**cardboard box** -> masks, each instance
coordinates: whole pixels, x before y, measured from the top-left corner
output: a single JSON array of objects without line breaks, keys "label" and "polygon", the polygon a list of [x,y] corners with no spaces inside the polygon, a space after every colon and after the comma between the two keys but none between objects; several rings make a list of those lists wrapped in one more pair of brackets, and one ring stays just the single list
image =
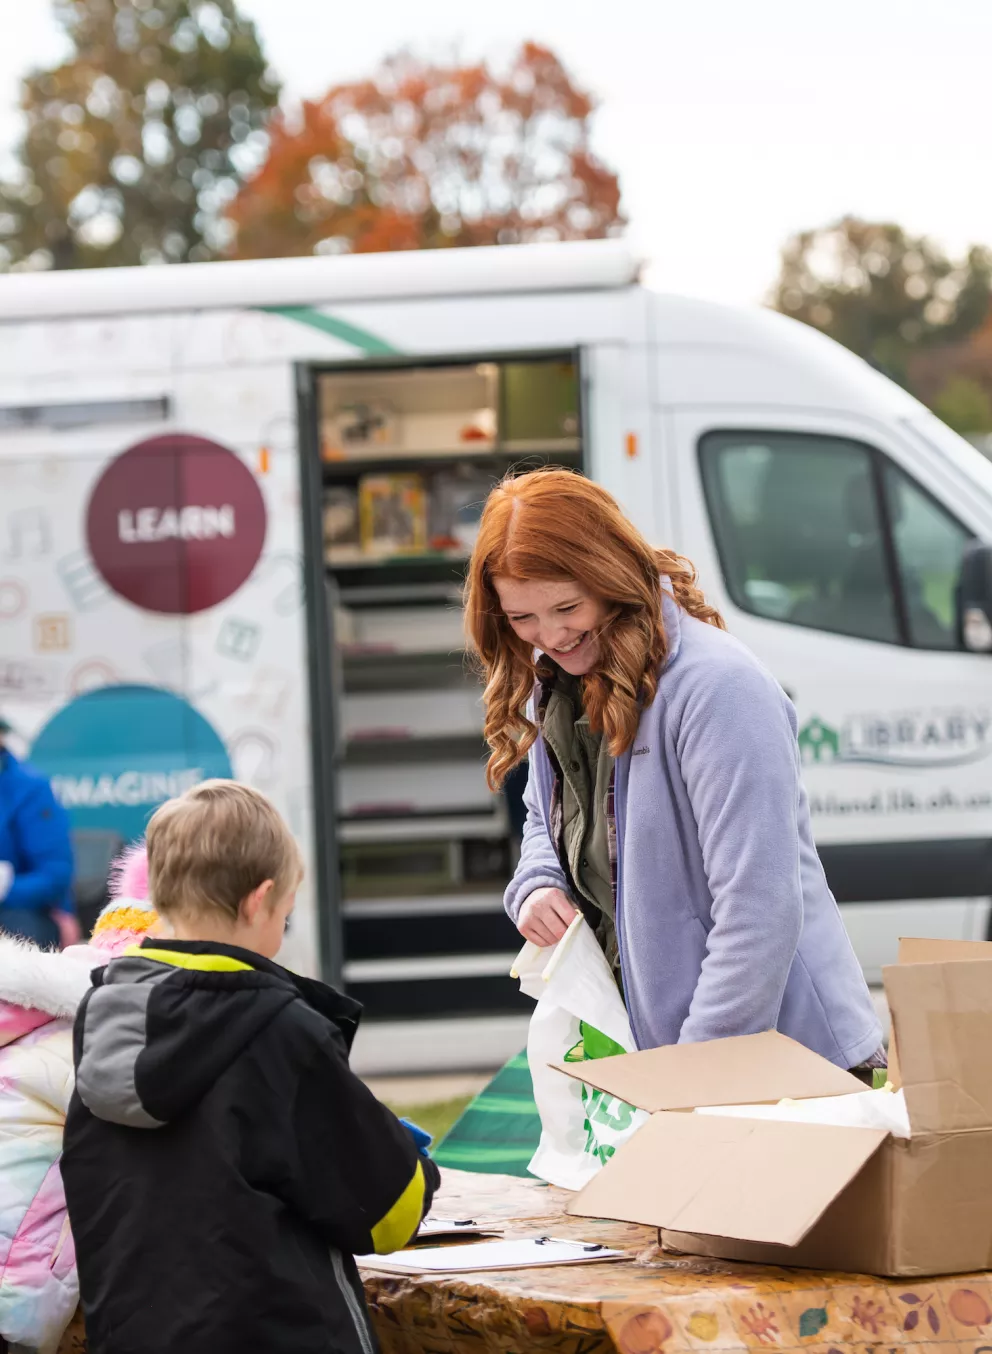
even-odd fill
[{"label": "cardboard box", "polygon": [[653,1113],[651,1118],[567,1207],[570,1214],[656,1225],[667,1248],[736,1260],[897,1276],[946,1274],[992,1269],[992,944],[906,942],[899,964],[884,971],[912,1137],[894,1138],[884,1130],[679,1113],[700,1106],[756,1104],[863,1092],[860,1081],[776,1032],[703,1044],[672,1046],[580,1064],[563,1064],[557,1069]]}]

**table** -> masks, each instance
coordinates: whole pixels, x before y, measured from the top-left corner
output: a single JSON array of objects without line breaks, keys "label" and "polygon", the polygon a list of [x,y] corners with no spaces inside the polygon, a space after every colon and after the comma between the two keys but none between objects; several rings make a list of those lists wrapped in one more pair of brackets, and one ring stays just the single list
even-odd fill
[{"label": "table", "polygon": [[[737,1354],[766,1349],[843,1354],[992,1354],[992,1275],[904,1281],[746,1265],[661,1252],[654,1228],[570,1218],[562,1212],[569,1193],[528,1180],[447,1170],[434,1209],[440,1216],[465,1217],[500,1226],[507,1236],[543,1234],[599,1241],[628,1253],[628,1260],[601,1264],[421,1278],[363,1271],[366,1293],[383,1354],[673,1354]],[[81,1326],[73,1323],[59,1354],[84,1354]]]}]

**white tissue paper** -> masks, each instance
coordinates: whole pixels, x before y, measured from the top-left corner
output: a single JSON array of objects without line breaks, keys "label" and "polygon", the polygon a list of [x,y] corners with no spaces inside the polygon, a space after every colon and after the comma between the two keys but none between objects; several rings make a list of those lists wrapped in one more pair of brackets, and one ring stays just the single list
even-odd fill
[{"label": "white tissue paper", "polygon": [[861,1093],[796,1101],[785,1100],[773,1105],[768,1104],[703,1107],[696,1109],[695,1113],[736,1117],[884,1129],[899,1138],[910,1138],[911,1130],[903,1091],[867,1090]]}]

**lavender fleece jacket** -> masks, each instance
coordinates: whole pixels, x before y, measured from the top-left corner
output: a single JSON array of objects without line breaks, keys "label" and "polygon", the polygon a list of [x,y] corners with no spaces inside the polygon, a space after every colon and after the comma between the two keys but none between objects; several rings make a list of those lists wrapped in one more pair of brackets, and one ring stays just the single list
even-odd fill
[{"label": "lavender fleece jacket", "polygon": [[[633,1033],[639,1048],[743,1035],[775,1028],[842,1067],[853,1067],[877,1052],[883,1037],[868,990],[814,846],[800,766],[795,709],[771,674],[735,638],[684,613],[666,590],[662,610],[670,650],[655,699],[642,713],[634,745],[616,762],[615,795],[618,846],[617,923],[624,991]],[[520,861],[504,900],[513,921],[531,892],[544,886],[568,889],[547,825],[554,774],[540,737],[531,752],[526,802],[528,813]]]}]

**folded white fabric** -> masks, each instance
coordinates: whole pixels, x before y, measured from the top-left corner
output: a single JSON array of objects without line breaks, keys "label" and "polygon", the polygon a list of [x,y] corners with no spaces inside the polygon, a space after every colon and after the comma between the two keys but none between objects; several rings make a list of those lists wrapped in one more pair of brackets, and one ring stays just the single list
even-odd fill
[{"label": "folded white fabric", "polygon": [[720,1106],[698,1108],[695,1113],[723,1116],[885,1129],[895,1137],[910,1138],[911,1132],[903,1091],[867,1090],[862,1093],[804,1100],[785,1100],[775,1104]]}]

